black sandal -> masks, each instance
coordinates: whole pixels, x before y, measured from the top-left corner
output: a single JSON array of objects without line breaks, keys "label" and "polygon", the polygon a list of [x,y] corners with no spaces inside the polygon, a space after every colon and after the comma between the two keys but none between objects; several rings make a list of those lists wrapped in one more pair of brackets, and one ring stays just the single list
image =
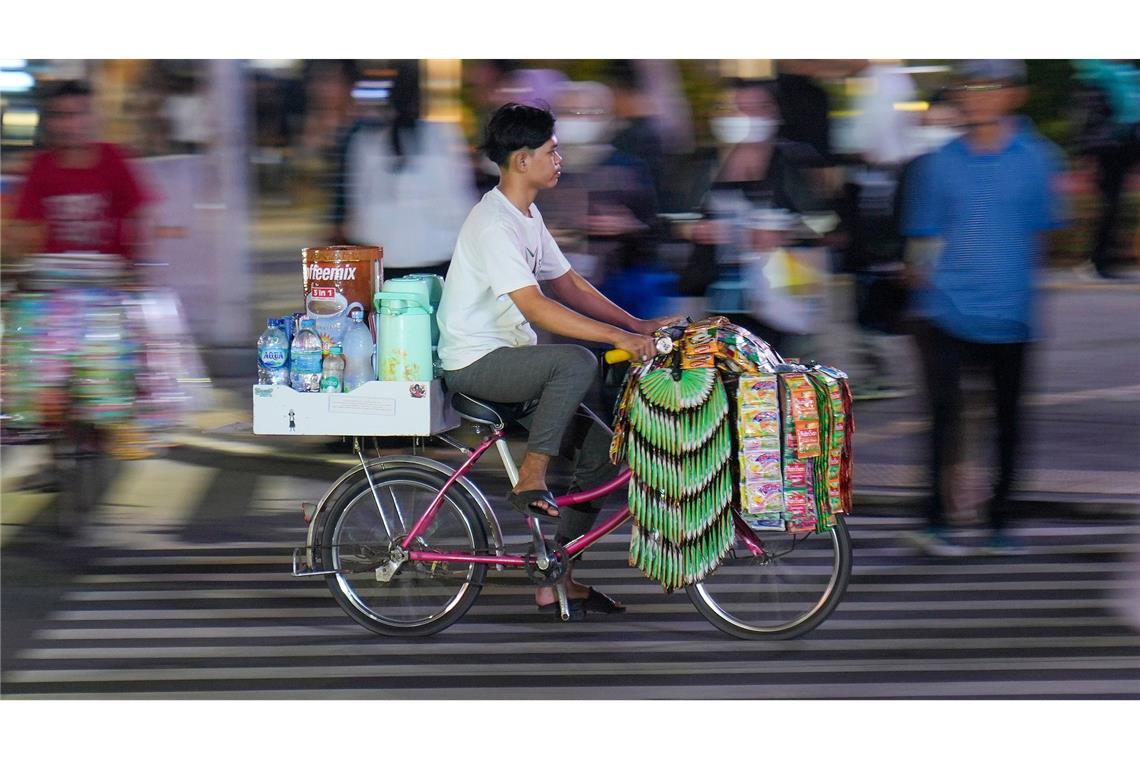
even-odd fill
[{"label": "black sandal", "polygon": [[541,519],[557,519],[559,514],[552,515],[543,509],[532,504],[535,500],[540,500],[551,506],[557,511],[558,507],[554,495],[547,489],[518,492],[509,491],[506,498],[512,509],[528,516]]},{"label": "black sandal", "polygon": [[575,600],[581,602],[583,611],[605,614],[612,614],[626,612],[626,607],[609,596],[590,586],[588,596],[580,600]]}]

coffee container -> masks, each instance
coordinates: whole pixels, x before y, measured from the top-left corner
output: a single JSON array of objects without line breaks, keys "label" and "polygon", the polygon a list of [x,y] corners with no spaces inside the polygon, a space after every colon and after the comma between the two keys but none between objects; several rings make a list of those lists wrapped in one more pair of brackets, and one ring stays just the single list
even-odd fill
[{"label": "coffee container", "polygon": [[305,315],[313,319],[326,351],[331,345],[341,342],[344,333],[350,323],[352,310],[359,309],[365,312],[366,320],[373,307],[373,295],[380,290],[383,279],[382,263],[383,249],[377,246],[330,246],[302,249]]}]

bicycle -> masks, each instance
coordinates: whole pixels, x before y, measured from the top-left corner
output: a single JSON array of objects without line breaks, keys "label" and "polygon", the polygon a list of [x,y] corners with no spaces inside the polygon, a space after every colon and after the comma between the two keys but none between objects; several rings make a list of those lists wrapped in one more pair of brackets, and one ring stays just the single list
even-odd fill
[{"label": "bicycle", "polygon": [[[293,551],[294,576],[324,576],[331,594],[350,618],[368,630],[387,636],[429,636],[457,623],[476,601],[489,569],[520,568],[538,585],[555,585],[562,621],[571,617],[563,580],[567,564],[631,518],[627,504],[588,533],[561,546],[544,537],[537,518],[526,517],[531,537],[530,554],[507,554],[498,521],[484,493],[467,476],[476,462],[494,447],[513,487],[519,475],[505,439],[509,425],[529,412],[532,404],[498,404],[455,393],[451,402],[460,417],[491,431],[474,450],[442,433],[432,437],[462,452],[467,458],[457,469],[427,457],[396,455],[365,459],[358,436],[353,447],[361,463],[334,483],[319,503],[302,505],[309,526],[306,545]],[[852,561],[851,536],[841,515],[832,529],[819,533],[754,530],[735,512],[736,536],[731,550],[715,573],[684,589],[693,605],[713,626],[737,638],[778,640],[798,637],[818,627],[838,606],[850,578]],[[626,468],[612,480],[592,490],[558,497],[559,508],[601,498],[627,485],[632,473]],[[584,405],[579,410],[602,424]]]}]

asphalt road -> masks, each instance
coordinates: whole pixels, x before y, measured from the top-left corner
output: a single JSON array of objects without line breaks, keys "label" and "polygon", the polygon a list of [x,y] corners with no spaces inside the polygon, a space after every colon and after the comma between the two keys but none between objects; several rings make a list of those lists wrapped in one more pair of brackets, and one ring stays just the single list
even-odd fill
[{"label": "asphalt road", "polygon": [[[494,573],[466,618],[429,640],[378,638],[348,620],[331,598],[322,580],[290,576],[290,550],[305,540],[298,501],[317,500],[334,475],[327,467],[228,458],[174,451],[167,458],[118,464],[83,530],[73,540],[57,540],[49,532],[52,496],[4,493],[4,510],[24,509],[29,518],[5,534],[2,559],[2,692],[6,698],[259,698],[472,698],[1012,698],[1140,698],[1140,629],[1140,611],[1139,525],[1118,518],[1025,520],[1015,528],[1030,550],[1022,557],[931,560],[917,556],[904,539],[916,519],[868,504],[849,523],[855,543],[854,575],[842,605],[818,630],[796,641],[769,643],[737,641],[712,628],[680,593],[667,595],[626,565],[627,531],[618,531],[588,555],[575,576],[618,597],[630,607],[626,615],[563,625],[538,614],[522,572]],[[506,532],[522,533],[521,519],[504,509],[499,516]]]}]

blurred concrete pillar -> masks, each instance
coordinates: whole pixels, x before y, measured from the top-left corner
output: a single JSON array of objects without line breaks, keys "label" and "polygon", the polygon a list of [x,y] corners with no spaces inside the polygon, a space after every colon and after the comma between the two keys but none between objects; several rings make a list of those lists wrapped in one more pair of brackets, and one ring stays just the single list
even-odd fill
[{"label": "blurred concrete pillar", "polygon": [[202,274],[209,284],[208,305],[185,304],[188,310],[208,307],[209,321],[203,340],[214,347],[249,347],[251,277],[249,171],[249,113],[251,106],[245,80],[245,65],[239,60],[210,60],[208,69],[209,85],[208,96],[215,127],[215,139],[208,155],[208,174],[211,181],[205,182],[207,198],[201,209],[207,224],[209,246],[198,254],[202,260]]}]

